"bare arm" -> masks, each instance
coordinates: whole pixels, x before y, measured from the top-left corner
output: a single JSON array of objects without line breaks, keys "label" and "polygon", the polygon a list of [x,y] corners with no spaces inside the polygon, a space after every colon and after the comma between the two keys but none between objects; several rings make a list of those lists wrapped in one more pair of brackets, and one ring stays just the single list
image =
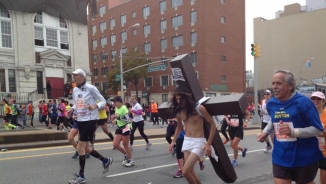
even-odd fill
[{"label": "bare arm", "polygon": [[182,125],[183,127],[182,122],[182,121],[180,117],[176,117],[177,123],[176,132],[175,130],[175,135],[173,137],[172,143],[175,143],[177,138],[178,138],[180,133],[182,129]]},{"label": "bare arm", "polygon": [[202,105],[200,105],[199,109],[203,116],[211,126],[210,128],[210,132],[207,142],[207,144],[211,145],[216,132],[216,125],[211,115],[207,112],[206,108]]}]

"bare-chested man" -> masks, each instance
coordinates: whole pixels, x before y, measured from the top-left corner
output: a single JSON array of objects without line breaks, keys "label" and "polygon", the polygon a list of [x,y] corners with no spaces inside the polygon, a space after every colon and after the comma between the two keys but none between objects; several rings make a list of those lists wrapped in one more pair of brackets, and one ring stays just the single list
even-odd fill
[{"label": "bare-chested man", "polygon": [[[182,121],[184,122],[186,135],[185,134],[182,150],[184,154],[185,161],[182,173],[187,180],[189,184],[199,184],[201,183],[196,175],[195,176],[194,165],[196,164],[198,157],[200,158],[204,156],[214,156],[216,160],[217,158],[211,144],[216,131],[216,126],[214,121],[203,105],[197,105],[188,89],[183,87],[177,87],[175,90],[175,96],[174,96],[171,104],[171,108],[177,119],[177,126],[175,134],[169,148],[171,152],[174,145],[182,129]],[[208,140],[204,139],[203,120],[205,118],[211,126],[210,133]]]}]

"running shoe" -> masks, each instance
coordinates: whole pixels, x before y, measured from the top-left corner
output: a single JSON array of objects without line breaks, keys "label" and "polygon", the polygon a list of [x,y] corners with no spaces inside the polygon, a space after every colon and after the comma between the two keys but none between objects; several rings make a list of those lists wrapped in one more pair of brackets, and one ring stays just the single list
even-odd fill
[{"label": "running shoe", "polygon": [[272,147],[271,145],[269,146],[268,146],[264,149],[264,153],[266,153],[273,148]]},{"label": "running shoe", "polygon": [[246,153],[248,149],[246,148],[245,147],[242,153],[242,157],[245,157],[246,155]]},{"label": "running shoe", "polygon": [[225,144],[229,142],[229,139],[225,139],[223,142],[223,144]]},{"label": "running shoe", "polygon": [[150,141],[148,144],[147,142],[146,149],[147,150],[149,150],[149,148],[152,144]]},{"label": "running shoe", "polygon": [[85,177],[80,177],[78,174],[78,177],[76,177],[72,180],[69,181],[69,184],[82,184],[86,183],[86,181]]},{"label": "running shoe", "polygon": [[122,165],[125,165],[128,161],[128,157],[126,155],[123,160]]},{"label": "running shoe", "polygon": [[129,145],[130,150],[133,151],[132,145]]},{"label": "running shoe", "polygon": [[88,153],[86,153],[86,158],[90,158],[90,154]]},{"label": "running shoe", "polygon": [[75,159],[79,156],[77,151],[75,151],[74,156],[73,154],[72,158]]},{"label": "running shoe", "polygon": [[134,165],[135,162],[132,160],[127,160],[129,161],[125,164],[123,164],[127,167],[135,166]]},{"label": "running shoe", "polygon": [[232,164],[234,167],[238,165],[238,163],[235,159],[234,161],[233,159]]},{"label": "running shoe", "polygon": [[202,158],[202,160],[201,158],[199,162],[200,170],[204,170],[205,166],[204,163],[205,157]]},{"label": "running shoe", "polygon": [[173,177],[175,178],[179,178],[183,177],[182,172],[181,170],[178,170],[174,175]]},{"label": "running shoe", "polygon": [[104,174],[109,171],[109,167],[112,163],[113,162],[113,158],[108,157],[107,160],[107,162],[106,163],[102,163],[104,170],[103,169],[103,174]]}]

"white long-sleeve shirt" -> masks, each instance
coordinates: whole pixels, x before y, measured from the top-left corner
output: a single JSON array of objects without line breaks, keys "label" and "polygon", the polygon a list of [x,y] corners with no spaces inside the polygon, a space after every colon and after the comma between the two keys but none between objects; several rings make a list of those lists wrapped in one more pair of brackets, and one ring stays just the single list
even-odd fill
[{"label": "white long-sleeve shirt", "polygon": [[[98,118],[98,110],[99,109],[104,109],[106,102],[104,98],[100,93],[96,87],[90,84],[86,83],[84,85],[80,87],[81,88],[75,87],[73,90],[72,97],[74,105],[73,107],[77,114],[77,121],[80,122],[93,120],[97,120]],[[98,108],[93,110],[89,110],[88,108],[90,105],[94,105],[97,104]]]}]

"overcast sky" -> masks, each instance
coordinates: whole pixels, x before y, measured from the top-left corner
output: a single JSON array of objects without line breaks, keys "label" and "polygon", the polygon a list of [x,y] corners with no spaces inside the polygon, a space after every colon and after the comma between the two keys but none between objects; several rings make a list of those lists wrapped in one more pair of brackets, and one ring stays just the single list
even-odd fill
[{"label": "overcast sky", "polygon": [[262,17],[268,20],[271,19],[275,19],[275,12],[279,11],[280,10],[284,10],[284,6],[289,4],[298,3],[302,6],[306,5],[306,0],[246,0],[246,69],[249,70],[253,70],[253,58],[250,54],[250,48],[251,50],[250,44],[252,44],[254,40],[253,39],[253,18],[260,17]]}]

